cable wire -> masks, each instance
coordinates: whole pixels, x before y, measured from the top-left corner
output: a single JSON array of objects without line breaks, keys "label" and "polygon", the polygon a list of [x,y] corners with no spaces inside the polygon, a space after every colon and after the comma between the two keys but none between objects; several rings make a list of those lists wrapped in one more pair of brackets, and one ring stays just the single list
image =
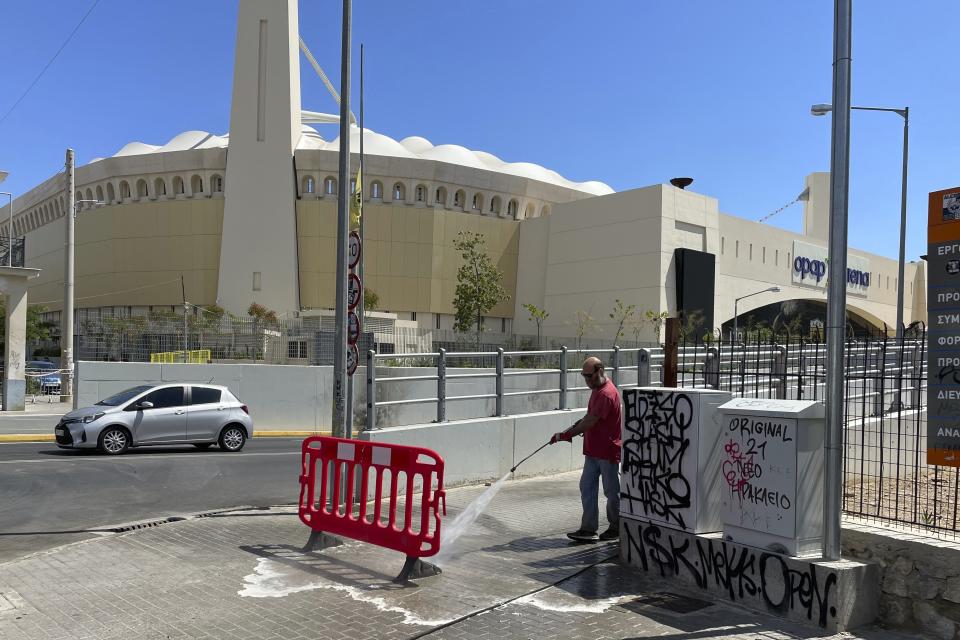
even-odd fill
[{"label": "cable wire", "polygon": [[30,92],[69,43],[73,37],[95,8],[99,4],[100,0],[94,0],[90,7],[70,33],[51,59],[45,65],[27,88],[0,119],[0,126],[7,118]]},{"label": "cable wire", "polygon": [[[75,298],[76,301],[102,297],[119,294],[132,292],[136,291],[160,286],[176,282],[179,283],[180,278],[143,286],[124,290],[115,291],[99,294]],[[53,304],[51,303],[62,302],[62,299],[48,301],[34,302],[29,303],[32,305]]]}]

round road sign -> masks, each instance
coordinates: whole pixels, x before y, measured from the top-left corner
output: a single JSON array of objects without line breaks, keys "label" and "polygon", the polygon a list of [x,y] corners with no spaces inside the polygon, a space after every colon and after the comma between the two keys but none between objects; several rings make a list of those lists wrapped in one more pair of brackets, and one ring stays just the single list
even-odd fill
[{"label": "round road sign", "polygon": [[359,339],[360,333],[360,323],[357,314],[352,311],[348,312],[348,343],[351,345],[355,345]]},{"label": "round road sign", "polygon": [[359,353],[356,344],[353,344],[348,347],[346,355],[347,356],[346,361],[347,375],[352,376],[357,368],[359,360]]},{"label": "round road sign", "polygon": [[348,290],[347,294],[348,298],[348,309],[352,310],[357,307],[362,297],[362,285],[359,278],[356,274],[350,273],[348,280]]},{"label": "round road sign", "polygon": [[361,254],[361,241],[358,232],[353,231],[349,234],[348,253],[348,263],[350,269],[354,269],[359,262]]}]

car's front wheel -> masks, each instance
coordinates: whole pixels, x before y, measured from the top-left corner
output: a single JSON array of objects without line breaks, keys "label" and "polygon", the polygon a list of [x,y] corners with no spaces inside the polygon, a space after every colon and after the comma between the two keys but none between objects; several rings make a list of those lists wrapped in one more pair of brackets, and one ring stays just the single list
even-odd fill
[{"label": "car's front wheel", "polygon": [[107,427],[101,434],[99,440],[99,449],[104,453],[110,455],[117,455],[125,453],[130,445],[130,437],[126,430],[118,427]]},{"label": "car's front wheel", "polygon": [[219,439],[219,446],[222,450],[233,452],[241,450],[245,444],[246,436],[244,429],[235,425],[229,425],[222,430]]}]

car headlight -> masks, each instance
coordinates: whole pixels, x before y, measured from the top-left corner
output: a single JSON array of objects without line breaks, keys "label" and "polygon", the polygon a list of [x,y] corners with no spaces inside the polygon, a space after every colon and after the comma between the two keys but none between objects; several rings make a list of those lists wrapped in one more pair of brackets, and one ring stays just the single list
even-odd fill
[{"label": "car headlight", "polygon": [[83,421],[84,424],[93,422],[104,416],[106,414],[102,413],[97,413],[92,415],[84,416]]}]

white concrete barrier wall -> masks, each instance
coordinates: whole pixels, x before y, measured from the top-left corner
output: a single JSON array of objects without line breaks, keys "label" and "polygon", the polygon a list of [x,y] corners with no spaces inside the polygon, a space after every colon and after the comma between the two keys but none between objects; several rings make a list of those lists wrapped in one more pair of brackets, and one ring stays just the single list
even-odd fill
[{"label": "white concrete barrier wall", "polygon": [[[507,474],[512,467],[549,440],[554,433],[565,429],[584,416],[585,409],[543,412],[519,416],[464,420],[450,423],[413,425],[362,432],[360,438],[367,441],[429,448],[439,454],[445,461],[444,486],[449,487],[498,479]],[[578,438],[572,443],[562,442],[549,446],[525,462],[514,473],[516,478],[564,472],[582,468],[582,440]]]},{"label": "white concrete barrier wall", "polygon": [[[219,384],[227,387],[249,407],[257,430],[330,430],[332,409],[332,367],[250,364],[171,364],[80,361],[77,365],[77,391],[75,407],[89,406],[110,395],[136,385],[182,382]],[[426,403],[377,407],[377,427],[432,423],[437,417],[436,403]],[[377,384],[378,402],[420,398],[436,398],[437,381],[400,381]],[[508,397],[504,399],[504,412],[509,415],[528,414],[558,409],[559,392],[539,395]],[[447,421],[484,418],[495,414],[495,399],[451,401],[447,403]],[[559,388],[559,373],[505,377],[505,392]],[[493,377],[447,380],[447,397],[494,393],[495,381]],[[357,432],[364,427],[366,414],[366,368],[360,367],[355,374],[354,421]],[[377,367],[378,378],[436,375],[436,368],[412,367]],[[568,407],[585,406],[589,396],[587,391],[568,393]],[[493,373],[494,369],[447,369],[448,374],[465,373]],[[621,383],[632,384],[636,381],[636,371],[622,370]],[[568,374],[568,388],[583,384],[577,373]],[[530,373],[537,370],[511,369],[518,372]]]},{"label": "white concrete barrier wall", "polygon": [[81,362],[77,364],[77,391],[75,407],[89,406],[110,395],[136,385],[180,382],[217,384],[225,386],[249,407],[256,430],[328,430],[331,420],[332,367],[254,365],[250,364],[182,364]]}]

